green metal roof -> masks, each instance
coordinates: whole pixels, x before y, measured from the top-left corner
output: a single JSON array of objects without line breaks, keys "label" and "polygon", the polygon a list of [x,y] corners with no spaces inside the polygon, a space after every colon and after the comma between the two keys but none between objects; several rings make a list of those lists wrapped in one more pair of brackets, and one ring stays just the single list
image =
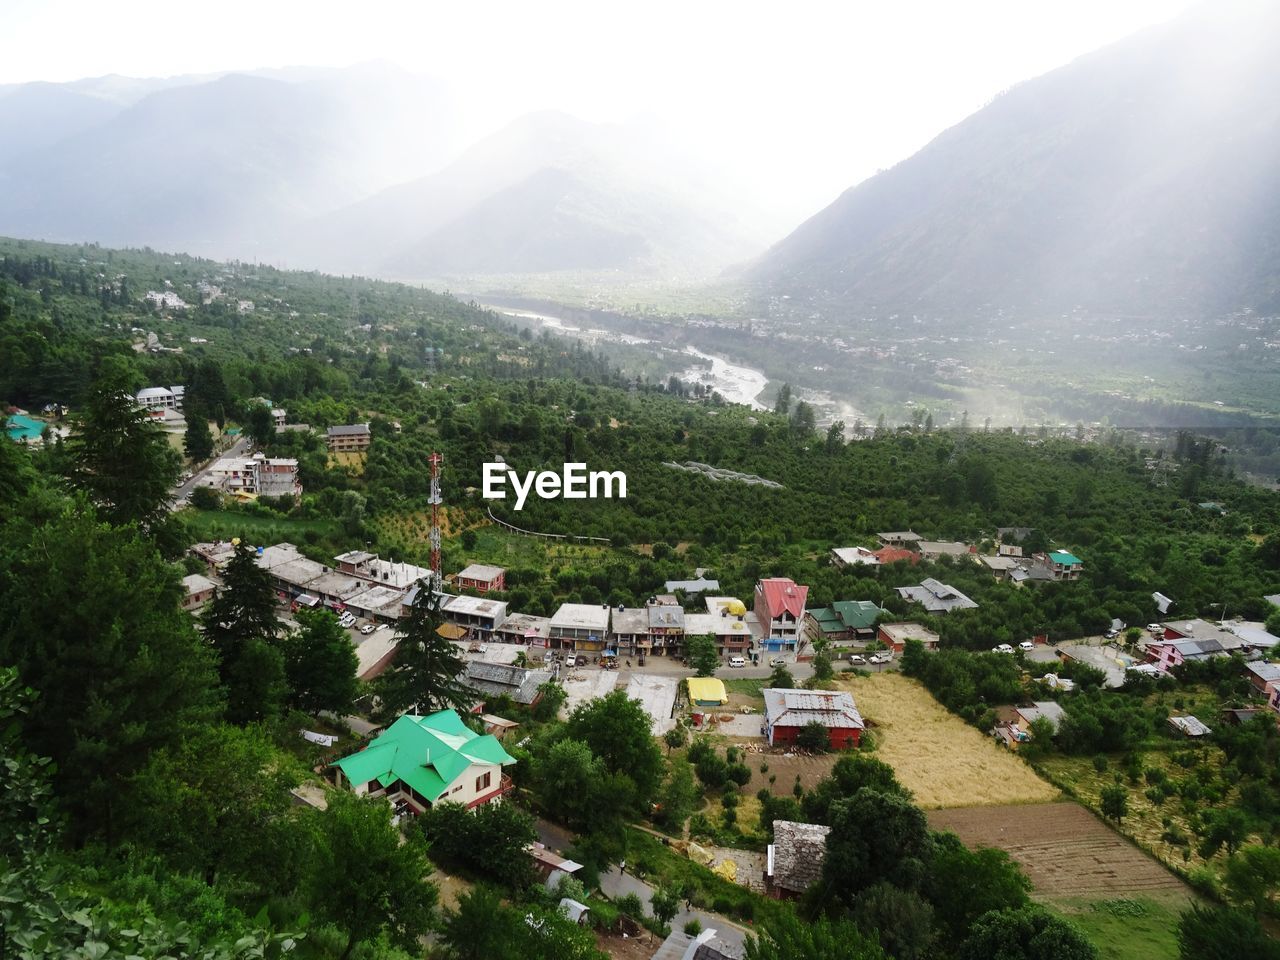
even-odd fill
[{"label": "green metal roof", "polygon": [[403,715],[366,748],[334,763],[354,786],[375,780],[385,788],[399,779],[430,802],[434,802],[473,762],[507,765],[516,762],[492,735],[479,736],[466,726],[459,715],[451,710],[444,710],[427,716]]},{"label": "green metal roof", "polygon": [[828,607],[809,609],[808,614],[813,618],[824,633],[837,633],[850,629],[866,629],[872,626],[875,620],[883,611],[874,601],[837,601]]},{"label": "green metal roof", "polygon": [[1056,563],[1068,565],[1082,564],[1082,561],[1074,555],[1066,551],[1055,551],[1050,554],[1050,559]]}]

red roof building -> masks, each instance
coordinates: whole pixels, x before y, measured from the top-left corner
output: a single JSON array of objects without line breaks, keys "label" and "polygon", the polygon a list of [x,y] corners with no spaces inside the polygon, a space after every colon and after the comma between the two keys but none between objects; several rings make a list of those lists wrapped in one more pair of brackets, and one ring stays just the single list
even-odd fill
[{"label": "red roof building", "polygon": [[908,561],[913,564],[919,563],[920,553],[908,549],[892,546],[886,546],[873,553],[880,564],[887,564],[902,561]]},{"label": "red roof building", "polygon": [[755,589],[753,608],[762,631],[762,642],[767,649],[794,648],[797,642],[801,623],[804,618],[808,587],[797,584],[789,578],[767,578],[759,581]]}]

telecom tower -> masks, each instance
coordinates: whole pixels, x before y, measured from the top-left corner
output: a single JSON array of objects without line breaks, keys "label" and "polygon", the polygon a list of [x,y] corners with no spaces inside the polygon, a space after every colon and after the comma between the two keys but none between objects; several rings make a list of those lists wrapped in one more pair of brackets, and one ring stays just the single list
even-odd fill
[{"label": "telecom tower", "polygon": [[430,465],[431,477],[429,503],[431,510],[431,526],[429,535],[430,549],[430,563],[433,581],[432,589],[438,592],[442,589],[440,511],[442,500],[440,489],[440,469],[444,457],[438,452],[433,452],[428,459]]}]

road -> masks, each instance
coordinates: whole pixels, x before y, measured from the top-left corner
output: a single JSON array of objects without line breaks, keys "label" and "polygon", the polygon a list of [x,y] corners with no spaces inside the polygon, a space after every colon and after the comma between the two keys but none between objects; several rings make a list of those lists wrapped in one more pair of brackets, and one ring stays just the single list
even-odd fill
[{"label": "road", "polygon": [[202,469],[194,473],[192,477],[174,488],[173,497],[169,505],[170,511],[175,511],[187,506],[187,498],[197,486],[206,485],[211,471],[212,464],[221,457],[235,457],[247,454],[250,447],[250,439],[246,436],[241,436],[228,449],[212,458]]}]

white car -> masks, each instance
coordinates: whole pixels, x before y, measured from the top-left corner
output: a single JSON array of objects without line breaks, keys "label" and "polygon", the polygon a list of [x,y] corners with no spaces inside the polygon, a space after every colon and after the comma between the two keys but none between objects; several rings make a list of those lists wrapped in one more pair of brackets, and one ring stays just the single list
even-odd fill
[{"label": "white car", "polygon": [[368,635],[373,633],[376,628],[373,624],[366,624],[361,626],[359,632],[363,635]]},{"label": "white car", "polygon": [[1028,640],[1029,641],[1022,641],[1019,645],[1019,649],[1026,651],[1030,651],[1034,649],[1034,645],[1033,642]]},{"label": "white car", "polygon": [[886,651],[882,651],[871,655],[869,662],[873,664],[885,664],[892,661],[892,653]]},{"label": "white car", "polygon": [[1013,654],[1014,650],[1012,646],[1006,643],[1007,644],[1001,644],[992,648],[992,652],[995,652],[1005,654]]},{"label": "white car", "polygon": [[746,661],[744,657],[740,656],[732,656],[729,661],[729,666],[732,668],[740,668],[745,667]]},{"label": "white car", "polygon": [[1163,625],[1158,623],[1150,623],[1145,626],[1147,630],[1153,633],[1163,633],[1164,629]]},{"label": "white car", "polygon": [[575,667],[577,663],[577,659],[574,655],[570,655],[565,658],[564,665],[567,670]]},{"label": "white car", "polygon": [[857,664],[866,664],[866,658],[860,654],[854,654],[849,657],[850,663]]}]

